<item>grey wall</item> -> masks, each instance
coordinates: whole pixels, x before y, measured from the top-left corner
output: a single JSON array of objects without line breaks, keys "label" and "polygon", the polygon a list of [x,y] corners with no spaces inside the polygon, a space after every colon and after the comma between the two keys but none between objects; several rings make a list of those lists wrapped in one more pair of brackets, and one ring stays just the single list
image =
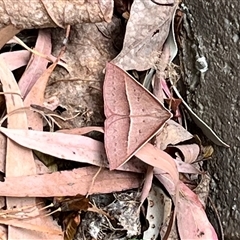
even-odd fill
[{"label": "grey wall", "polygon": [[[202,38],[203,50],[209,64],[209,69],[205,76],[205,80],[201,80],[200,85],[197,86],[195,93],[188,95],[188,101],[193,108],[218,134],[223,139],[231,146],[230,149],[216,147],[214,158],[209,165],[209,170],[213,178],[211,185],[211,197],[219,213],[223,226],[226,239],[240,239],[240,141],[240,119],[239,115],[240,105],[240,76],[239,72],[240,64],[240,30],[239,26],[240,22],[240,5],[238,0],[234,0],[230,1],[226,0],[209,1],[203,0],[186,0],[185,3],[189,8],[194,18],[193,25],[193,30],[201,41]],[[184,60],[187,64],[187,83],[191,85],[191,81],[199,81],[199,77],[193,69],[193,64],[191,43],[187,42],[188,46],[184,55]]]}]

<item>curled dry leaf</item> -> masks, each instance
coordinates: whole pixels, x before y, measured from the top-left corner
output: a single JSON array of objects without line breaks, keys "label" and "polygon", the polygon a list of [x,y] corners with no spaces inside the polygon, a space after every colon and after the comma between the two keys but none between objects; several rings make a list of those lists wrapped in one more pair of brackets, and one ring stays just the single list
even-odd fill
[{"label": "curled dry leaf", "polygon": [[201,174],[201,171],[194,167],[193,165],[182,161],[180,157],[179,159],[178,156],[175,160],[175,161],[177,165],[178,171],[182,173],[195,174]]},{"label": "curled dry leaf", "polygon": [[182,145],[178,145],[167,147],[170,149],[176,149],[180,151],[183,157],[183,160],[187,163],[192,163],[196,160],[199,155],[200,151],[200,149],[199,145],[195,144],[186,144]]},{"label": "curled dry leaf", "polygon": [[133,78],[120,68],[108,62],[106,69],[103,91],[104,97],[104,110],[106,118],[104,125],[105,136],[104,139],[106,152],[110,166],[110,169],[115,169],[122,165],[126,162],[155,135],[159,132],[167,120],[171,117],[171,113],[146,89]]},{"label": "curled dry leaf", "polygon": [[162,130],[156,137],[156,143],[158,148],[162,150],[165,150],[169,144],[174,145],[179,143],[190,139],[193,138],[193,135],[191,134],[179,124],[172,120],[169,120],[165,125]]},{"label": "curled dry leaf", "polygon": [[135,0],[131,6],[130,17],[127,24],[126,32],[122,51],[120,53],[112,62],[125,70],[129,70],[134,69],[141,71],[146,70],[150,68],[154,65],[158,58],[161,52],[164,43],[169,33],[170,25],[173,15],[178,4],[177,3],[173,0],[172,3],[176,3],[172,6],[167,6],[155,4],[153,1],[149,1]]},{"label": "curled dry leaf", "polygon": [[179,193],[178,210],[177,215],[178,231],[181,239],[202,239],[207,240],[205,239],[217,240],[218,238],[216,233],[214,229],[210,223],[207,217],[203,207],[196,194],[191,191],[186,185],[180,182],[179,187]]},{"label": "curled dry leaf", "polygon": [[86,195],[91,187],[91,194],[104,193],[108,193],[130,189],[137,188],[141,185],[142,181],[142,175],[140,174],[117,171],[110,171],[106,169],[102,169],[93,182],[93,179],[98,171],[98,167],[82,167],[84,168],[75,169],[70,171],[66,171],[56,172],[49,174],[37,175],[13,177],[5,178],[5,182],[0,182],[0,195],[4,196],[19,197],[32,197],[37,196],[41,197],[64,196],[74,196],[78,194]]},{"label": "curled dry leaf", "polygon": [[15,27],[23,29],[42,28],[55,27],[59,25],[63,27],[70,25],[75,25],[79,23],[88,22],[93,22],[110,21],[113,13],[113,1],[109,0],[93,1],[70,1],[64,0],[60,1],[54,0],[50,1],[42,0],[37,0],[29,2],[28,0],[22,0],[14,3],[14,5],[12,1],[2,1],[0,4],[0,29],[9,24],[13,24]]}]

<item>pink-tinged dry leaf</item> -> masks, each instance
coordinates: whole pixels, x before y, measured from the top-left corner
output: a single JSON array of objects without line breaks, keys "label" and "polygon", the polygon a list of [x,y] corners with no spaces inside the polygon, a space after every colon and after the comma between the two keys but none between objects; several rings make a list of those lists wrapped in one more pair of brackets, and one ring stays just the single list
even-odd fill
[{"label": "pink-tinged dry leaf", "polygon": [[[12,176],[28,174],[32,174],[36,173],[34,159],[31,150],[26,149],[18,145],[9,139],[7,141],[7,148],[6,171],[6,176]],[[5,64],[4,60],[0,56],[0,76],[2,84],[3,90],[6,92],[12,92],[17,93],[20,95],[14,94],[7,94],[5,95],[7,111],[8,113],[23,107],[23,103],[21,98],[19,89],[15,79],[12,73]],[[21,128],[26,129],[28,128],[26,114],[23,112],[19,112],[15,114],[8,117],[8,127],[13,128]],[[19,157],[16,160],[16,154]]]},{"label": "pink-tinged dry leaf", "polygon": [[128,171],[138,173],[146,173],[147,170],[149,165],[141,161],[139,161],[139,159],[135,157],[132,158],[127,162],[123,165],[116,169],[117,170],[124,171]]},{"label": "pink-tinged dry leaf", "polygon": [[178,204],[177,217],[178,231],[181,239],[190,239],[217,240],[218,238],[216,233],[214,229],[210,223],[207,217],[203,207],[196,194],[189,189],[186,185],[180,182],[179,187],[179,193],[180,191]]},{"label": "pink-tinged dry leaf", "polygon": [[[49,67],[44,72],[39,78],[32,88],[31,90],[26,97],[24,101],[24,103],[25,107],[29,107],[31,104],[35,104],[41,106],[43,105],[44,99],[44,94],[46,86],[46,85],[51,74],[55,68],[57,64],[57,62],[55,62]],[[38,130],[42,130],[43,126],[43,122],[41,117],[40,114],[37,113],[32,111],[28,111],[27,113],[29,126],[32,129]]]},{"label": "pink-tinged dry leaf", "polygon": [[104,133],[104,131],[102,127],[92,126],[88,127],[84,127],[80,128],[67,129],[59,130],[57,132],[70,134],[83,135],[93,131],[97,131],[103,133]]},{"label": "pink-tinged dry leaf", "polygon": [[[1,26],[0,33],[0,49],[14,36],[19,33],[22,29],[16,27],[10,23],[9,24],[9,25],[4,24],[4,26]],[[2,3],[3,5],[3,2]]]},{"label": "pink-tinged dry leaf", "polygon": [[83,1],[53,0],[49,1],[45,0],[36,0],[29,2],[29,0],[23,0],[21,1],[14,1],[14,5],[12,1],[2,1],[0,5],[0,28],[1,28],[8,24],[12,24],[23,29],[42,28],[46,28],[60,26],[74,25],[85,22],[90,22],[90,23],[106,21],[110,22],[112,17],[113,11],[113,0],[105,0],[97,1],[99,0]]},{"label": "pink-tinged dry leaf", "polygon": [[0,239],[3,240],[7,240],[7,227],[2,225],[0,225]]},{"label": "pink-tinged dry leaf", "polygon": [[0,171],[4,173],[5,171],[6,155],[6,149],[7,141],[6,136],[4,136],[1,132],[0,134]]},{"label": "pink-tinged dry leaf", "polygon": [[[17,144],[11,140],[7,138],[6,163],[6,169],[5,173],[7,177],[10,176],[16,176],[36,174],[36,169],[32,151]],[[3,89],[6,92],[14,92],[19,94],[19,95],[14,94],[10,95],[9,94],[5,95],[7,111],[8,113],[24,106],[20,96],[20,91],[18,87],[17,83],[12,73],[5,64],[4,60],[0,56],[0,77]],[[14,227],[10,226],[8,228],[8,235],[9,239],[49,239],[48,233],[40,235],[35,232],[29,231]],[[15,128],[22,128],[27,129],[28,127],[26,114],[23,112],[19,112],[14,115],[10,115],[8,118],[8,127],[13,128],[13,132]],[[7,208],[11,209],[16,207],[19,208],[26,206],[35,206],[36,202],[35,198],[6,198]],[[36,219],[30,219],[28,223],[45,226],[48,225],[53,229],[59,230],[59,226],[53,225],[52,219],[49,217],[44,218],[40,217]],[[56,240],[61,238],[55,238]],[[22,188],[19,188],[17,191]]]},{"label": "pink-tinged dry leaf", "polygon": [[[33,53],[26,69],[18,83],[22,94],[22,97],[25,98],[33,86],[47,68],[48,60],[44,58],[34,54]],[[51,35],[49,30],[43,29],[44,30],[39,30],[38,36],[34,50],[35,50],[45,55],[50,55],[52,48],[51,39]]]},{"label": "pink-tinged dry leaf", "polygon": [[2,53],[1,55],[9,69],[10,70],[12,71],[21,67],[27,65],[28,62],[30,57],[30,52],[26,50],[18,50],[20,51],[6,52]]},{"label": "pink-tinged dry leaf", "polygon": [[[3,224],[13,226],[18,228],[22,228],[23,231],[29,230],[33,231],[37,231],[36,235],[37,233],[39,237],[38,239],[40,239],[40,233],[46,233],[49,238],[47,239],[64,239],[59,237],[60,236],[61,236],[63,237],[63,232],[60,230],[54,229],[50,226],[38,225],[31,223],[27,222],[26,220],[12,219],[8,219],[0,218],[0,224]],[[27,239],[33,239],[34,236],[34,233],[28,236],[31,237]],[[20,238],[13,238],[15,239],[22,239]],[[12,238],[8,238],[11,239],[13,239]],[[60,235],[58,236],[55,235]]]},{"label": "pink-tinged dry leaf", "polygon": [[62,159],[71,160],[79,162],[83,162],[98,166],[105,167],[107,166],[107,161],[104,149],[103,143],[90,138],[85,136],[68,134],[55,132],[44,132],[40,131],[15,129],[13,130],[0,127],[0,131],[11,139],[24,147],[33,149]]},{"label": "pink-tinged dry leaf", "polygon": [[166,186],[165,185],[163,181],[164,185],[171,195],[175,195],[176,194],[176,190],[179,179],[179,174],[177,169],[176,164],[173,158],[165,152],[161,150],[158,149],[152,145],[148,143],[145,146],[139,150],[135,155],[144,162],[154,167],[154,175],[159,175],[164,176],[168,175],[168,180],[170,185]]},{"label": "pink-tinged dry leaf", "polygon": [[174,145],[179,143],[190,139],[193,138],[192,134],[191,134],[179,124],[172,120],[169,120],[165,125],[162,130],[156,137],[156,144],[159,149],[164,150],[166,149],[169,144]]},{"label": "pink-tinged dry leaf", "polygon": [[162,53],[160,58],[158,61],[156,72],[154,81],[153,92],[156,97],[162,102],[164,101],[164,95],[161,82],[162,80],[165,76],[165,72],[164,72],[167,67],[168,66],[170,57],[169,52],[169,46],[165,44],[164,44]]},{"label": "pink-tinged dry leaf", "polygon": [[183,160],[187,163],[192,163],[196,160],[199,155],[200,151],[200,149],[199,145],[195,144],[186,144],[184,145],[179,145],[171,146],[168,148],[174,149],[174,148],[180,151],[183,157]]},{"label": "pink-tinged dry leaf", "polygon": [[142,188],[140,200],[141,204],[143,203],[148,196],[152,186],[153,174],[153,168],[152,166],[148,166],[146,174],[145,173],[145,178],[143,188]]},{"label": "pink-tinged dry leaf", "polygon": [[83,168],[75,169],[70,171],[66,171],[56,172],[49,174],[5,178],[5,182],[0,182],[0,195],[4,196],[23,197],[27,196],[32,197],[36,196],[40,197],[63,196],[74,196],[78,194],[86,195],[91,188],[91,194],[104,193],[108,193],[130,189],[137,188],[141,185],[142,181],[142,175],[140,174],[117,171],[110,171],[106,169],[102,169],[95,179],[94,178],[99,169],[100,168],[94,167],[85,167]]},{"label": "pink-tinged dry leaf", "polygon": [[177,1],[172,0],[173,6],[163,6],[156,4],[152,1],[135,0],[131,6],[130,17],[127,24],[126,32],[122,51],[120,53],[112,62],[125,70],[129,70],[134,69],[141,71],[146,70],[152,67],[158,59],[162,49],[162,47],[169,33],[170,25],[175,10],[178,5]]},{"label": "pink-tinged dry leaf", "polygon": [[155,135],[159,132],[167,120],[171,117],[171,113],[146,89],[133,78],[120,68],[110,63],[108,63],[106,67],[106,72],[103,89],[104,101],[104,110],[106,118],[104,125],[105,136],[104,137],[105,147],[108,159],[110,165],[110,169],[115,169],[122,165],[126,162]]},{"label": "pink-tinged dry leaf", "polygon": [[180,157],[179,159],[178,156],[175,160],[177,167],[178,171],[182,173],[195,174],[201,174],[202,172],[193,166],[193,165],[182,161]]}]

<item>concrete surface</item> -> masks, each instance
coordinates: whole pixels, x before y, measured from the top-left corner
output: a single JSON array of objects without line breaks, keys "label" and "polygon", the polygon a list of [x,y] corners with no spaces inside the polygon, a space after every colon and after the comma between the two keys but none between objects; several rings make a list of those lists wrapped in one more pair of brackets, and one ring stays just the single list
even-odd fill
[{"label": "concrete surface", "polygon": [[240,65],[240,13],[240,6],[238,0],[229,1],[225,0],[212,1],[208,0],[186,0],[185,3],[191,12],[193,17],[192,28],[196,36],[202,43],[202,48],[209,65],[209,69],[206,73],[204,79],[200,79],[195,70],[192,57],[194,56],[190,41],[187,41],[187,46],[184,53],[184,60],[186,63],[186,71],[187,77],[186,81],[189,86],[192,93],[188,94],[188,101],[193,110],[217,132],[219,136],[231,146],[229,149],[214,146],[215,150],[214,158],[209,165],[209,170],[213,178],[211,185],[211,197],[217,209],[223,225],[225,239],[240,239],[240,141],[240,120],[239,116],[240,104],[240,75],[239,71]]}]

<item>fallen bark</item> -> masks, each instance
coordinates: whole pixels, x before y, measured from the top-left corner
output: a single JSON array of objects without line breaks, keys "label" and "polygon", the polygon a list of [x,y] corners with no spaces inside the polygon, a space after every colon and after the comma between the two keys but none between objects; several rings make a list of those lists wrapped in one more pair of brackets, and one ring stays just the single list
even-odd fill
[{"label": "fallen bark", "polygon": [[22,0],[17,1],[11,0],[0,0],[0,28],[4,27],[11,24],[16,27],[20,29],[44,28],[53,27],[64,27],[68,25],[74,25],[79,23],[88,22],[100,22],[105,21],[109,22],[111,19],[113,11],[113,0],[87,0],[83,1],[73,0],[69,1],[65,0],[58,1],[60,0],[34,0],[36,1]]}]

